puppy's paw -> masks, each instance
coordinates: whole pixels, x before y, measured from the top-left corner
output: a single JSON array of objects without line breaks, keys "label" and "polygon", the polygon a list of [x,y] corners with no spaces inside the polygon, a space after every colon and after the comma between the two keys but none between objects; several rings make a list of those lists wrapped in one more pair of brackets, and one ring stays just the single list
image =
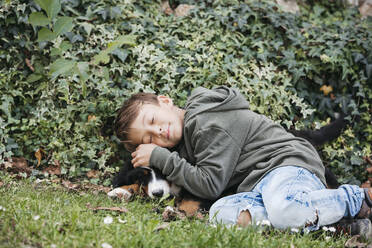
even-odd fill
[{"label": "puppy's paw", "polygon": [[132,194],[132,192],[131,194],[128,190],[118,187],[120,188],[116,188],[107,193],[108,196],[113,198],[117,198],[121,199],[124,198],[125,200],[129,200],[131,198]]}]

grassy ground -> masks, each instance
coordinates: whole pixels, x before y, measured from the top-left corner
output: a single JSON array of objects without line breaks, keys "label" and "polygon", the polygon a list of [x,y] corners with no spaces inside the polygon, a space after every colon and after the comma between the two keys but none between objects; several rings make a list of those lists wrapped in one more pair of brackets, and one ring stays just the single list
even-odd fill
[{"label": "grassy ground", "polygon": [[[208,225],[207,220],[177,220],[164,225],[161,214],[153,209],[158,209],[162,211],[166,202],[153,202],[136,199],[129,203],[110,199],[103,193],[98,194],[88,191],[83,192],[79,191],[72,192],[56,184],[50,182],[34,183],[30,179],[16,180],[0,170],[0,247],[139,247],[276,247],[344,247],[347,237],[339,238],[329,238],[323,233],[304,235],[279,232],[264,233],[258,229],[252,228],[242,229]],[[96,207],[125,207],[129,212],[123,213],[112,211],[93,211],[86,206]],[[113,220],[111,224],[104,223],[108,216]]]}]

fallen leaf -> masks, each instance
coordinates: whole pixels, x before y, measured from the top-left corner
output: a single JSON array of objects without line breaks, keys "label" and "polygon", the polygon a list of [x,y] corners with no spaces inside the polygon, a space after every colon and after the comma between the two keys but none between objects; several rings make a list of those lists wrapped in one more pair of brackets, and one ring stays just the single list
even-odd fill
[{"label": "fallen leaf", "polygon": [[88,118],[88,122],[91,121],[95,121],[96,120],[96,116],[92,115],[89,115]]},{"label": "fallen leaf", "polygon": [[51,165],[47,167],[42,171],[45,172],[46,172],[51,175],[61,175],[61,168],[57,166]]},{"label": "fallen leaf", "polygon": [[86,175],[87,175],[88,178],[98,178],[99,171],[97,170],[92,170],[88,171]]},{"label": "fallen leaf", "polygon": [[110,187],[106,187],[101,185],[97,185],[89,183],[82,185],[83,189],[88,190],[92,190],[100,192],[107,194],[111,189]]},{"label": "fallen leaf", "polygon": [[283,10],[283,11],[293,13],[299,12],[300,10],[298,5],[296,1],[297,0],[276,0],[277,4],[281,6]]},{"label": "fallen leaf", "polygon": [[44,156],[42,156],[44,152],[44,150],[40,148],[35,152],[35,157],[37,158],[38,162],[37,166],[35,167],[38,167],[41,163],[42,157]]},{"label": "fallen leaf", "polygon": [[169,222],[165,222],[157,226],[154,230],[156,232],[157,232],[164,229],[168,229],[170,227],[170,223]]},{"label": "fallen leaf", "polygon": [[127,213],[129,211],[126,208],[122,207],[92,207],[89,203],[86,205],[88,209],[95,211],[101,210],[110,211],[114,211],[123,213]]},{"label": "fallen leaf", "polygon": [[0,182],[0,186],[1,188],[4,184],[1,180]]},{"label": "fallen leaf", "polygon": [[180,4],[174,11],[174,15],[177,17],[182,17],[188,15],[190,11],[191,10],[195,8],[195,6],[186,4]]},{"label": "fallen leaf", "polygon": [[27,58],[26,57],[25,61],[28,68],[33,72],[35,71],[34,67],[32,66],[31,61]]},{"label": "fallen leaf", "polygon": [[186,218],[186,215],[183,213],[172,207],[168,206],[167,206],[163,212],[162,215],[163,221],[167,222],[175,220],[178,218],[182,219],[182,220]]},{"label": "fallen leaf", "polygon": [[13,157],[9,159],[11,160],[5,162],[4,165],[5,169],[6,169],[9,171],[16,173],[23,172],[29,174],[30,174],[32,170],[32,167],[29,167],[26,159],[22,157]]},{"label": "fallen leaf", "polygon": [[73,190],[75,190],[79,188],[79,184],[75,184],[69,181],[65,180],[63,180],[62,183],[62,185],[68,189]]},{"label": "fallen leaf", "polygon": [[193,216],[200,220],[203,220],[205,216],[206,215],[202,215],[204,214],[200,212],[197,212],[195,216]]},{"label": "fallen leaf", "polygon": [[54,165],[60,168],[61,167],[59,162],[56,158],[54,161]]},{"label": "fallen leaf", "polygon": [[189,14],[190,10],[194,9],[195,7],[194,5],[182,4],[179,5],[173,10],[169,4],[169,1],[163,1],[161,5],[161,11],[167,15],[171,15],[173,14],[177,17],[181,17],[185,16]]},{"label": "fallen leaf", "polygon": [[51,182],[56,183],[61,183],[62,179],[58,178],[54,178],[56,179],[52,179]]},{"label": "fallen leaf", "polygon": [[345,247],[350,248],[365,248],[367,247],[367,243],[362,243],[359,241],[360,235],[355,235],[353,236],[349,239],[346,241],[345,246]]},{"label": "fallen leaf", "polygon": [[324,85],[320,88],[320,92],[321,90],[325,96],[326,96],[333,91],[333,90],[332,86],[328,86]]},{"label": "fallen leaf", "polygon": [[165,15],[170,15],[174,13],[169,4],[169,1],[163,1],[161,5],[161,9],[163,13],[167,14]]}]

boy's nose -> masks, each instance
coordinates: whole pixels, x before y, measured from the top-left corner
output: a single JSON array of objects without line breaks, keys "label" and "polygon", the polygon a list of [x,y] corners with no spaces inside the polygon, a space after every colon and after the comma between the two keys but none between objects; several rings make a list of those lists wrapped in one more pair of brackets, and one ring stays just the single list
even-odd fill
[{"label": "boy's nose", "polygon": [[166,131],[165,128],[159,127],[159,136],[161,136],[165,135]]}]

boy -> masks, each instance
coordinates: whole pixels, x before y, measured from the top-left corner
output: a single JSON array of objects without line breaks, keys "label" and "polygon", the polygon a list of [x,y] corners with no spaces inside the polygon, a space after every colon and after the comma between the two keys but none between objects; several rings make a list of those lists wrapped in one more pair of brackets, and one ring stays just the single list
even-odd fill
[{"label": "boy", "polygon": [[310,143],[285,131],[282,127],[263,116],[250,111],[248,101],[236,90],[225,87],[220,87],[213,90],[202,88],[194,89],[183,110],[173,105],[172,100],[168,97],[142,93],[135,95],[125,102],[118,114],[115,125],[116,134],[124,143],[127,149],[132,152],[132,162],[134,166],[150,166],[158,168],[170,180],[198,197],[209,199],[216,199],[227,189],[237,186],[237,194],[221,198],[214,203],[210,210],[211,221],[243,226],[268,219],[275,228],[304,227],[310,230],[317,230],[321,226],[335,223],[344,217],[358,219],[342,226],[367,238],[372,238],[372,228],[369,220],[372,204],[372,189],[363,189],[353,185],[343,185],[335,190],[326,189],[325,184],[324,167],[316,151]]}]

